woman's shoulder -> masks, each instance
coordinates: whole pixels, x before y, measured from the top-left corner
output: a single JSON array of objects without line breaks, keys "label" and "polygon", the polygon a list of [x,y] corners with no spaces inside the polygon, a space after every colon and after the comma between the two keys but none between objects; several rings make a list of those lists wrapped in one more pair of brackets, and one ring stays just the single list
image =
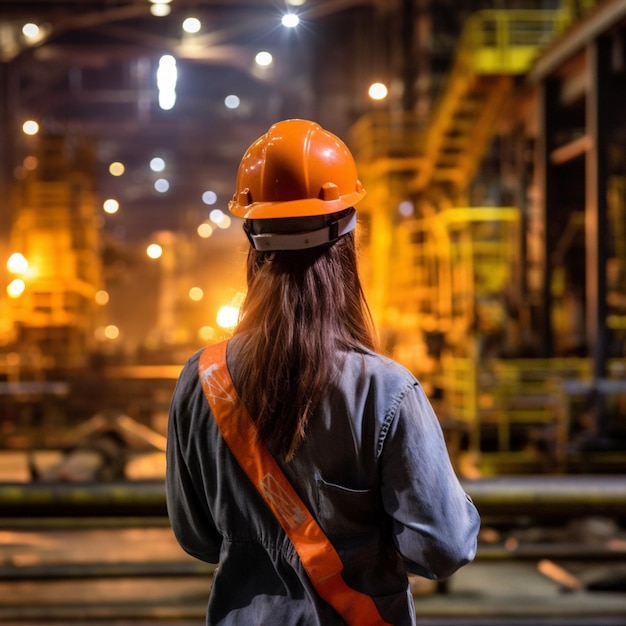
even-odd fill
[{"label": "woman's shoulder", "polygon": [[203,348],[198,350],[189,357],[182,367],[176,383],[174,394],[174,399],[189,395],[199,383],[198,370],[200,357],[203,351]]},{"label": "woman's shoulder", "polygon": [[349,352],[344,365],[344,375],[353,376],[361,380],[369,381],[369,385],[383,386],[388,389],[395,388],[399,390],[411,388],[419,384],[413,374],[404,366],[390,357],[371,350]]}]

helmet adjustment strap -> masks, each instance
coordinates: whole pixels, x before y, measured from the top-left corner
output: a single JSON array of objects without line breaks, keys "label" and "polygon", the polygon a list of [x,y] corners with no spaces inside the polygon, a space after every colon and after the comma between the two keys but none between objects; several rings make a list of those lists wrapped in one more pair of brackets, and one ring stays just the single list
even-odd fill
[{"label": "helmet adjustment strap", "polygon": [[248,223],[244,223],[244,230],[251,244],[256,250],[263,251],[292,250],[298,250],[316,247],[331,243],[355,229],[357,220],[356,212],[352,210],[350,214],[332,222],[320,229],[306,232],[288,233],[263,233],[253,234]]}]

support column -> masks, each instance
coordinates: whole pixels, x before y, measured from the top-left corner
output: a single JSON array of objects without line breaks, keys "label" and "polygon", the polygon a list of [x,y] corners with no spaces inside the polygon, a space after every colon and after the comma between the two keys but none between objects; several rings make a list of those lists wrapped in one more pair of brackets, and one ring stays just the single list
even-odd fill
[{"label": "support column", "polygon": [[556,125],[558,94],[558,84],[554,79],[546,78],[541,82],[539,90],[540,99],[539,116],[539,129],[537,141],[537,174],[542,203],[541,225],[542,231],[541,269],[540,318],[540,342],[541,356],[547,358],[553,356],[554,344],[552,324],[552,307],[553,303],[552,286],[552,275],[553,271],[551,255],[553,243],[551,239],[549,226],[552,222],[552,211],[558,201],[558,191],[554,176],[550,175],[550,151],[552,147],[550,143],[550,132]]},{"label": "support column", "polygon": [[610,84],[611,55],[610,40],[606,38],[598,38],[589,44],[587,54],[589,73],[589,90],[587,98],[587,133],[590,140],[590,147],[586,155],[586,196],[585,219],[586,269],[586,332],[588,344],[593,363],[593,373],[595,378],[603,378],[606,374],[607,342],[606,317],[607,313],[606,297],[607,221],[607,140],[612,118]]},{"label": "support column", "polygon": [[[5,62],[0,62],[0,138],[0,193],[0,237],[8,236],[10,228],[9,193],[11,174],[13,167],[13,152],[14,134],[11,108],[12,88],[10,77],[11,66]],[[0,259],[0,263],[5,263],[7,259]],[[0,245],[5,242],[0,241]]]}]

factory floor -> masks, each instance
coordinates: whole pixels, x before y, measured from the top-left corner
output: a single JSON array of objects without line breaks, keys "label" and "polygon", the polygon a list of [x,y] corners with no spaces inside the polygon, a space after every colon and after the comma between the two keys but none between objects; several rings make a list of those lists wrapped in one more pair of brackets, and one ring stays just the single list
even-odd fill
[{"label": "factory floor", "polygon": [[[161,525],[129,527],[47,528],[17,528],[15,522],[0,528],[0,623],[6,626],[37,626],[45,624],[84,625],[90,624],[202,626],[211,583],[211,566],[197,562],[180,550],[164,520]],[[498,561],[478,559],[455,574],[442,589],[417,577],[412,580],[418,624],[425,626],[480,624],[486,625],[558,624],[563,626],[598,625],[611,626],[626,625],[626,594],[621,590],[567,589],[572,581],[598,579],[601,571],[621,572],[622,562],[571,564],[563,568],[553,563],[554,571],[535,561]]]}]

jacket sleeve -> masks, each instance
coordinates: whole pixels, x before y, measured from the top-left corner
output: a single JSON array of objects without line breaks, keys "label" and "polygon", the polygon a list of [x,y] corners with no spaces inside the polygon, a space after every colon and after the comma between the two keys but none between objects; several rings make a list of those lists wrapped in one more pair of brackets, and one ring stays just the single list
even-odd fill
[{"label": "jacket sleeve", "polygon": [[190,439],[189,429],[183,426],[192,422],[193,404],[186,402],[188,396],[185,392],[185,384],[179,381],[171,404],[168,427],[166,458],[166,490],[167,508],[171,526],[177,541],[186,552],[199,559],[211,563],[218,563],[222,538],[216,527],[204,492],[201,473],[189,469],[195,465],[195,448]]},{"label": "jacket sleeve", "polygon": [[382,497],[385,510],[392,519],[394,541],[408,571],[432,579],[445,579],[474,558],[480,521],[479,515],[469,496],[465,493],[452,468],[439,422],[421,387],[417,382],[402,398],[394,415],[389,417],[389,429],[385,439],[381,460]]}]

